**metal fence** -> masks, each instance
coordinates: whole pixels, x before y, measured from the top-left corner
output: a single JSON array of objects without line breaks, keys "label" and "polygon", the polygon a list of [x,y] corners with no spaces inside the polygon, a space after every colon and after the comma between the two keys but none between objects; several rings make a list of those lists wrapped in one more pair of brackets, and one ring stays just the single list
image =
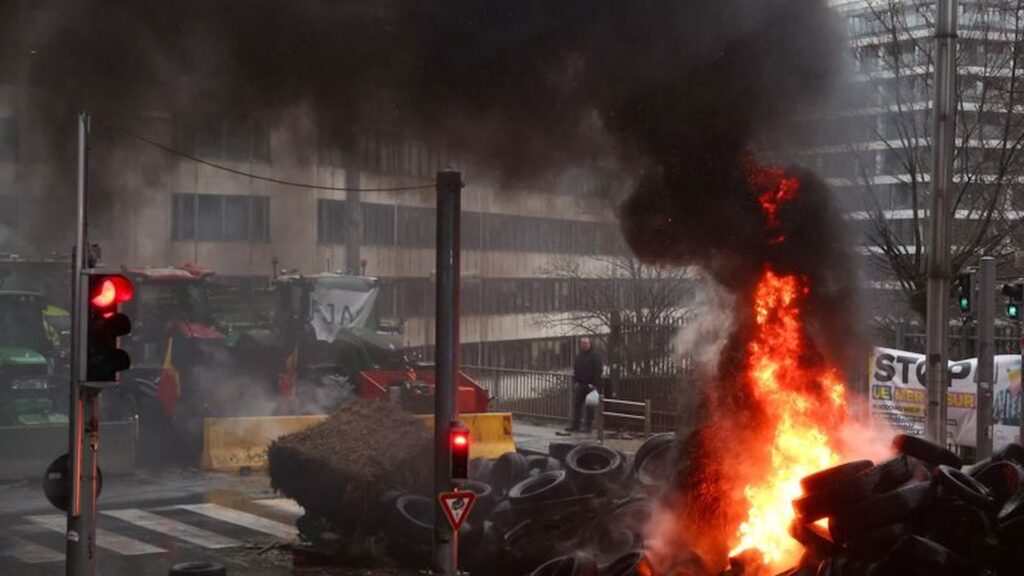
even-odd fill
[{"label": "metal fence", "polygon": [[[490,393],[492,409],[529,417],[568,422],[571,414],[572,396],[571,374],[473,366],[463,366],[463,370]],[[674,430],[677,424],[678,400],[692,380],[690,371],[684,371],[678,374],[641,377],[621,377],[612,393],[614,398],[638,402],[650,401],[652,406],[651,426],[655,432]],[[626,424],[614,427],[640,431],[643,427]]]},{"label": "metal fence", "polygon": [[555,420],[569,420],[571,412],[571,375],[567,373],[547,372],[471,366],[465,366],[461,368],[488,392],[492,399],[491,406],[494,410],[511,412],[518,415]]}]

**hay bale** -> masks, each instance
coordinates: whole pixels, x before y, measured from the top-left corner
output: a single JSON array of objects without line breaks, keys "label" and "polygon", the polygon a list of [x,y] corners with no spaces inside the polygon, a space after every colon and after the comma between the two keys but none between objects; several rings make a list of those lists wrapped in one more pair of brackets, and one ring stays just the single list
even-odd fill
[{"label": "hay bale", "polygon": [[339,408],[322,423],[309,429],[282,437],[273,443],[268,450],[269,472],[272,487],[297,501],[307,512],[327,519],[339,530],[361,530],[375,521],[379,524],[379,515],[384,511],[375,506],[386,491],[395,489],[426,495],[430,495],[432,478],[432,432],[418,418],[384,402],[364,400],[352,400]]}]

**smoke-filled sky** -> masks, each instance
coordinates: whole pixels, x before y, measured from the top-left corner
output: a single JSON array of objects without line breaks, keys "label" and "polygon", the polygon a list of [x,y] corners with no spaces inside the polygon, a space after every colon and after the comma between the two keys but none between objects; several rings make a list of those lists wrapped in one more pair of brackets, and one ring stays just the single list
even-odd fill
[{"label": "smoke-filled sky", "polygon": [[[636,187],[621,208],[622,227],[635,253],[648,260],[703,264],[727,288],[748,287],[765,257],[761,216],[745,178],[744,157],[754,138],[790,116],[818,105],[833,85],[843,46],[838,21],[821,0],[256,0],[54,0],[36,3],[24,19],[4,23],[4,34],[19,32],[17,59],[23,63],[28,127],[53,136],[55,125],[71,127],[70,112],[89,108],[97,123],[125,124],[151,113],[250,112],[274,119],[299,105],[314,111],[319,130],[343,148],[356,130],[384,126],[441,142],[469,161],[514,180],[588,164],[617,165]],[[837,243],[824,187],[808,179],[808,192],[789,210],[788,227],[804,237],[785,258],[834,268]]]}]

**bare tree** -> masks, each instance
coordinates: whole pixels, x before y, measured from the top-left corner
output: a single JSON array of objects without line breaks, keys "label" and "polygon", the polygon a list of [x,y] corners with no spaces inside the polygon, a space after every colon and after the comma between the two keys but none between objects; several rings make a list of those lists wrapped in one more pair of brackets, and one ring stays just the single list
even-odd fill
[{"label": "bare tree", "polygon": [[[859,221],[873,277],[896,282],[912,312],[925,317],[927,225],[931,166],[932,71],[934,1],[926,0],[866,0],[866,11],[851,18],[852,42],[861,86],[871,89],[867,103],[862,96],[847,109],[848,129],[855,132],[843,152],[854,161],[845,165],[842,176],[862,190],[863,206],[852,214]],[[1024,113],[1021,109],[1021,75],[1024,53],[1024,0],[980,0],[962,3],[957,57],[955,166],[952,211],[952,274],[974,263],[982,256],[1008,257],[1020,244],[1019,188],[1024,174],[1021,151],[1024,141]]]},{"label": "bare tree", "polygon": [[671,350],[671,340],[676,328],[684,323],[690,314],[695,287],[695,279],[689,268],[657,266],[644,263],[629,255],[583,257],[565,257],[553,258],[542,271],[545,276],[566,281],[570,291],[570,311],[544,314],[538,322],[542,327],[564,333],[589,334],[606,341],[612,366],[630,373],[652,373],[677,364]]}]

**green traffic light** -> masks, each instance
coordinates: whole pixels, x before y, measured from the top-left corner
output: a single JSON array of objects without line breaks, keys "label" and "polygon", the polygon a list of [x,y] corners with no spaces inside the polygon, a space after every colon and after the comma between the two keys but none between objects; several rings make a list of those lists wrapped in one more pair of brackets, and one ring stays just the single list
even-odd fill
[{"label": "green traffic light", "polygon": [[966,313],[970,311],[970,299],[966,296],[961,296],[959,299],[959,306],[961,311]]},{"label": "green traffic light", "polygon": [[1013,319],[1018,319],[1020,314],[1019,305],[1015,302],[1009,302],[1007,305],[1007,314],[1008,318]]}]

